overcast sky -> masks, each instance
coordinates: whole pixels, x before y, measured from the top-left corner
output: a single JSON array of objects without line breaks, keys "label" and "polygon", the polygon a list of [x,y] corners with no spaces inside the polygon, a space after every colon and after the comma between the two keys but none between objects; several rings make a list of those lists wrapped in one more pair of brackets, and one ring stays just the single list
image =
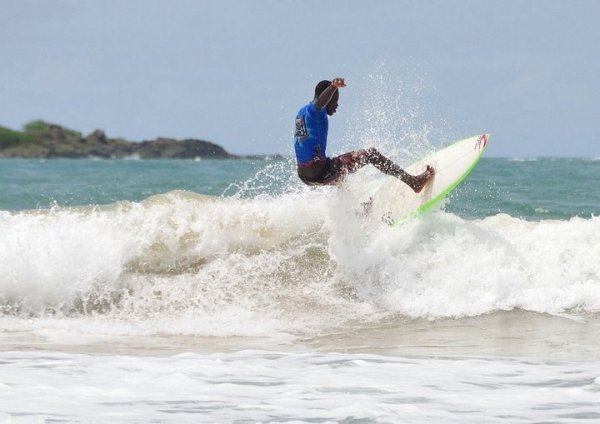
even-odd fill
[{"label": "overcast sky", "polygon": [[310,100],[317,81],[342,75],[349,85],[342,92],[338,112],[330,121],[330,155],[350,146],[362,146],[372,127],[380,127],[382,137],[402,139],[407,133],[427,134],[430,143],[446,142],[483,132],[492,132],[489,156],[600,156],[600,23],[600,0],[473,0],[403,1],[179,0],[100,0],[94,1],[0,0],[0,124],[17,130],[30,120],[43,119],[88,133],[100,127],[110,136],[139,141],[160,136],[209,139],[233,153],[291,153],[295,111]]}]

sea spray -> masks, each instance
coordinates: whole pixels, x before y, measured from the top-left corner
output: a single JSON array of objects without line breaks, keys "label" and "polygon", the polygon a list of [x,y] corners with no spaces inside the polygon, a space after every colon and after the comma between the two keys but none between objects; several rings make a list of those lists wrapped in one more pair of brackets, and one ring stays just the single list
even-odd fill
[{"label": "sea spray", "polygon": [[1,310],[5,318],[15,317],[81,319],[86,317],[130,323],[126,331],[206,335],[269,335],[275,333],[306,335],[340,328],[353,322],[373,323],[391,316],[438,318],[472,316],[516,308],[543,313],[594,313],[600,311],[600,271],[596,265],[600,247],[593,236],[600,228],[600,218],[531,222],[501,214],[478,220],[466,220],[441,210],[393,229],[365,211],[348,190],[324,189],[253,199],[217,198],[179,191],[153,197],[141,203],[123,202],[101,208],[55,209],[30,212],[4,213],[0,216],[0,289]]},{"label": "sea spray", "polygon": [[424,102],[425,94],[430,89],[425,82],[422,75],[418,69],[404,69],[401,75],[396,75],[383,61],[375,66],[371,72],[359,81],[357,87],[351,86],[347,89],[356,90],[358,99],[354,109],[345,112],[351,115],[346,132],[340,143],[333,141],[334,145],[341,144],[344,151],[374,147],[401,165],[406,166],[416,161],[432,151],[437,147],[452,140],[448,135],[452,133],[447,122],[440,118],[435,118],[434,108],[430,107]]}]

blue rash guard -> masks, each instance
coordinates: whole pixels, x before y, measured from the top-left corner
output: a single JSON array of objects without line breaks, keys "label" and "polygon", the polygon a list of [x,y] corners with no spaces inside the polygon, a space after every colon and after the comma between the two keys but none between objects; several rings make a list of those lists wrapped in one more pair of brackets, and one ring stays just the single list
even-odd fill
[{"label": "blue rash guard", "polygon": [[296,119],[294,142],[297,164],[301,167],[310,165],[313,161],[326,160],[326,155],[325,153],[327,144],[328,124],[328,116],[325,106],[319,111],[314,102],[310,102],[299,110]]}]

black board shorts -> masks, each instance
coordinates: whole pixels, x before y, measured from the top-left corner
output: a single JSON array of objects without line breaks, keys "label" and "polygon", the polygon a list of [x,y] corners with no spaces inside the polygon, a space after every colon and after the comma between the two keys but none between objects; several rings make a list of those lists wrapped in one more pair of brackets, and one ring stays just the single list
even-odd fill
[{"label": "black board shorts", "polygon": [[[306,167],[298,167],[298,176],[306,185],[325,185],[337,183],[345,174],[341,165],[340,157],[335,157],[333,158],[326,158],[324,168],[315,175],[309,176],[312,166]],[[314,165],[318,167],[318,164]]]}]

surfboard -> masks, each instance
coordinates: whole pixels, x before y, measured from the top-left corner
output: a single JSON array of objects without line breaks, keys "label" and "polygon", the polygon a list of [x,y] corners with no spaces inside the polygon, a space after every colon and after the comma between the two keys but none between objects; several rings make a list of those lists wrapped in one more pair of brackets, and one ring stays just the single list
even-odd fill
[{"label": "surfboard", "polygon": [[440,202],[464,180],[476,166],[482,156],[490,138],[490,134],[481,134],[455,142],[439,150],[411,165],[404,170],[414,175],[424,172],[427,164],[433,166],[436,172],[433,178],[420,193],[416,194],[412,189],[398,179],[391,177],[385,179],[384,183],[379,186],[370,197],[372,201],[371,212],[380,215],[385,222],[391,225],[397,225],[421,215]]}]

